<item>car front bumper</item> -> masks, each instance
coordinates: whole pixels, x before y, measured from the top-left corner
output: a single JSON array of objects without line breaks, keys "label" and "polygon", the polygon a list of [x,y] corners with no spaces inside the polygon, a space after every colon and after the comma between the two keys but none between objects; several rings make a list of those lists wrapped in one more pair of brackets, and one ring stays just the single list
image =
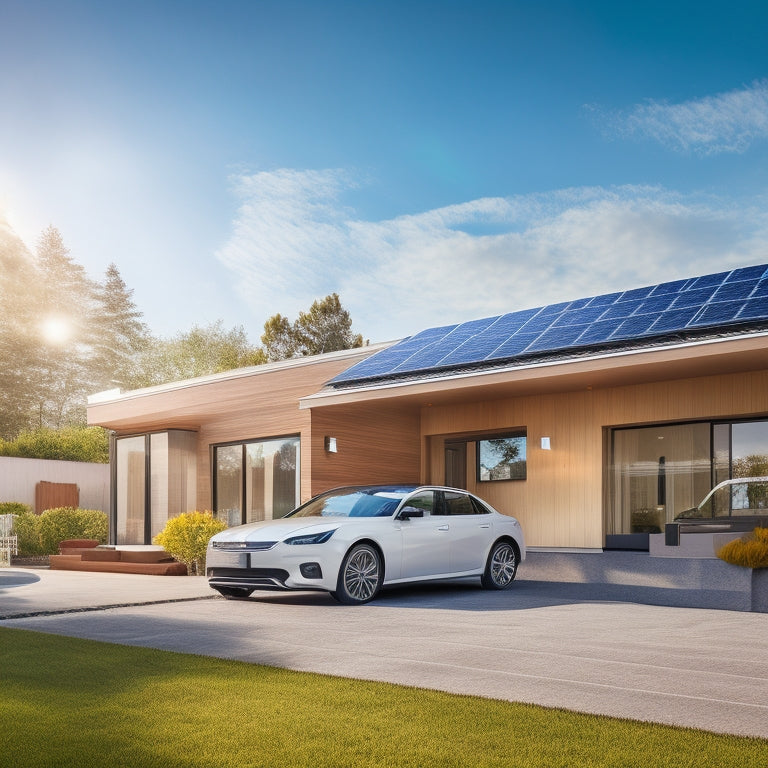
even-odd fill
[{"label": "car front bumper", "polygon": [[266,590],[314,590],[335,591],[341,556],[334,553],[333,549],[326,544],[314,545],[288,545],[281,542],[268,551],[250,551],[208,548],[206,560],[206,575],[212,588],[223,587],[241,587]]}]

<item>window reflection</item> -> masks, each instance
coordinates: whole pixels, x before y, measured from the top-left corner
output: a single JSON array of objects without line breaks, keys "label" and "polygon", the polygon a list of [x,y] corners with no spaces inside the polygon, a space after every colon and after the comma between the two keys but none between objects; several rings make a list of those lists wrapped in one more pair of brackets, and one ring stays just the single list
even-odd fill
[{"label": "window reflection", "polygon": [[233,445],[215,447],[215,493],[214,506],[217,516],[231,526],[247,522],[253,522],[283,517],[298,505],[300,496],[299,452],[300,439],[297,437],[258,441],[250,441]]},{"label": "window reflection", "polygon": [[661,533],[666,523],[671,521],[680,513],[695,506],[711,488],[710,425],[705,423],[614,430],[611,498],[613,533]]}]

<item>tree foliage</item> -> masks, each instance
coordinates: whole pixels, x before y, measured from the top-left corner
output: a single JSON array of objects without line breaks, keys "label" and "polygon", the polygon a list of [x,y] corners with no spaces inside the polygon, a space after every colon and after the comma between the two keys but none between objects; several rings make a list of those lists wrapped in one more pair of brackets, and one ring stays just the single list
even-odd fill
[{"label": "tree foliage", "polygon": [[227,331],[220,320],[206,327],[194,326],[191,331],[180,333],[168,340],[156,339],[139,354],[136,371],[130,380],[130,388],[143,387],[217,373],[237,368],[261,364],[267,360],[260,349],[251,346],[241,325]]},{"label": "tree foliage", "polygon": [[[3,314],[0,324],[0,452],[13,455],[94,460],[83,456],[105,456],[105,437],[67,431],[85,425],[87,396],[104,390],[141,388],[268,362],[362,346],[362,336],[351,332],[351,318],[335,293],[316,301],[293,322],[277,313],[265,323],[261,347],[251,345],[242,326],[225,329],[221,320],[208,326],[198,326],[167,339],[152,337],[115,263],[109,264],[103,281],[92,280],[72,256],[60,232],[53,225],[45,229],[33,254],[0,216],[0,304]],[[52,433],[61,429],[58,439]]]},{"label": "tree foliage", "polygon": [[351,329],[352,323],[349,312],[344,309],[337,294],[333,293],[320,300],[316,300],[307,312],[300,312],[296,321],[292,323],[280,314],[274,315],[265,324],[261,339],[266,357],[271,361],[318,354],[364,346],[363,337],[359,334],[353,334]]},{"label": "tree foliage", "polygon": [[36,427],[50,426],[60,427],[77,422],[80,418],[78,413],[94,383],[90,364],[92,359],[91,338],[92,319],[95,313],[94,298],[95,284],[86,276],[84,268],[72,259],[58,230],[50,226],[42,233],[37,250],[37,266],[40,280],[39,315],[39,328],[44,344],[43,354],[38,362],[38,379],[43,386],[38,387],[34,417]]},{"label": "tree foliage", "polygon": [[49,226],[42,234],[34,255],[0,218],[0,305],[5,313],[0,328],[0,438],[14,438],[20,431],[47,428],[55,429],[84,424],[87,394],[125,384],[134,364],[137,351],[147,343],[147,332],[115,265],[110,265],[104,284],[93,281],[72,257],[57,229]]},{"label": "tree foliage", "polygon": [[32,431],[23,431],[11,440],[0,439],[0,455],[5,456],[99,463],[109,463],[109,442],[108,433],[101,427],[84,427],[72,426],[58,430],[42,427]]},{"label": "tree foliage", "polygon": [[37,312],[37,294],[38,279],[33,257],[22,242],[0,217],[0,306],[2,313],[0,320],[0,436],[11,436],[30,424],[30,416],[39,393],[40,382],[36,372],[37,365],[42,355],[42,344],[40,336],[35,331]]},{"label": "tree foliage", "polygon": [[93,330],[94,371],[106,388],[118,387],[127,388],[138,373],[139,357],[151,346],[151,335],[132,299],[133,290],[127,288],[116,265],[112,262],[107,269],[105,283],[96,286],[95,298],[99,307],[99,319]]}]

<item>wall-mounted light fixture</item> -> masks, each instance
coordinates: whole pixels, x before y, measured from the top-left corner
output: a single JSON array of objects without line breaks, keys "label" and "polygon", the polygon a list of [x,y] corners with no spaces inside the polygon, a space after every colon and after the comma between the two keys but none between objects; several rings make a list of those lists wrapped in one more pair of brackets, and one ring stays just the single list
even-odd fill
[{"label": "wall-mounted light fixture", "polygon": [[541,449],[544,450],[551,450],[551,441],[550,437],[546,436],[547,437],[541,437]]},{"label": "wall-mounted light fixture", "polygon": [[326,452],[331,453],[337,453],[337,441],[335,437],[325,436],[324,440],[325,444],[325,448]]}]

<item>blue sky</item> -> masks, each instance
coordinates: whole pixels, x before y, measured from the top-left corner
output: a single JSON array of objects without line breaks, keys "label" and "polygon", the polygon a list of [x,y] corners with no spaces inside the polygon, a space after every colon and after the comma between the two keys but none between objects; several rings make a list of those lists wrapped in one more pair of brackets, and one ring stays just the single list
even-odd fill
[{"label": "blue sky", "polygon": [[58,227],[74,258],[98,279],[114,260],[153,332],[164,336],[221,318],[228,327],[241,324],[256,343],[267,318],[277,312],[291,317],[334,290],[352,314],[355,329],[373,342],[394,339],[434,326],[768,260],[768,3],[762,2],[542,2],[308,1],[130,2],[0,0],[0,214],[31,248],[48,223]]}]

